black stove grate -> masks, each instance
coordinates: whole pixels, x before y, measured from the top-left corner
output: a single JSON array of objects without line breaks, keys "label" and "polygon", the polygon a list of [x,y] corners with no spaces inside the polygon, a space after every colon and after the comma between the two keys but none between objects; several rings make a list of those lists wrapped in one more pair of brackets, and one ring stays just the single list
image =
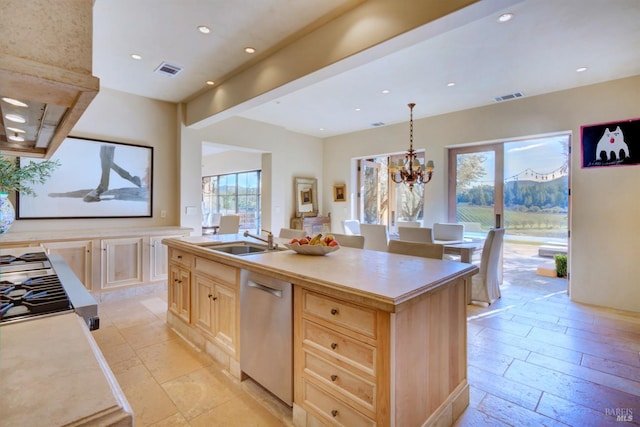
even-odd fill
[{"label": "black stove grate", "polygon": [[61,283],[56,275],[46,275],[42,276],[27,278],[19,283],[13,283],[7,280],[0,282],[0,322],[63,311],[72,310],[72,305]]},{"label": "black stove grate", "polygon": [[45,252],[35,252],[33,253],[26,253],[19,256],[9,255],[0,255],[0,265],[8,265],[13,263],[22,262],[41,262],[48,261],[48,258]]}]

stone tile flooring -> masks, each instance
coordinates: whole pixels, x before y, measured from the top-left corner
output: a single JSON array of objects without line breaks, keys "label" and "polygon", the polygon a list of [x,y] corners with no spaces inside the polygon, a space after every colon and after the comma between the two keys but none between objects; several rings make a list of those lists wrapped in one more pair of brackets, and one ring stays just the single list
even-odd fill
[{"label": "stone tile flooring", "polygon": [[[536,266],[549,260],[534,255],[535,248],[520,245],[505,252],[505,273],[501,299],[488,307],[468,306],[468,375],[470,387],[470,406],[456,422],[455,426],[536,426],[545,425],[596,426],[621,425],[616,419],[617,414],[626,415],[630,425],[640,424],[640,315],[578,304],[568,301],[565,280],[534,275]],[[278,402],[251,381],[238,382],[225,374],[215,362],[183,341],[165,324],[166,294],[141,295],[125,301],[100,303],[101,328],[93,334],[134,410],[136,426],[291,426],[291,410]]]}]

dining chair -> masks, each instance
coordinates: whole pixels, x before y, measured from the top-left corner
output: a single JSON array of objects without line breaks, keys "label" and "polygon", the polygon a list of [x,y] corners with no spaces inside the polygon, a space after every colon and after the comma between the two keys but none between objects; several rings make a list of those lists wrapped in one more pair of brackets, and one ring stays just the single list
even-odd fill
[{"label": "dining chair", "polygon": [[390,240],[388,251],[392,253],[416,256],[421,257],[437,259],[443,259],[444,251],[444,246],[440,244],[421,242],[398,240]]},{"label": "dining chair", "polygon": [[489,305],[502,296],[499,288],[502,276],[500,259],[501,259],[505,229],[490,229],[484,243],[479,270],[479,273],[472,277],[471,286],[471,302],[483,302]]},{"label": "dining chair", "polygon": [[361,233],[360,224],[359,220],[355,219],[356,220],[343,220],[342,223],[344,234],[349,235],[360,235]]},{"label": "dining chair", "polygon": [[306,236],[306,231],[304,230],[285,228],[281,228],[279,232],[279,238],[293,239],[294,238],[300,239]]},{"label": "dining chair", "polygon": [[389,236],[387,226],[383,224],[360,224],[360,234],[365,237],[364,245],[364,249],[380,251],[388,251]]},{"label": "dining chair", "polygon": [[220,219],[220,223],[217,235],[218,234],[236,234],[239,232],[240,216],[238,215],[222,215]]},{"label": "dining chair", "polygon": [[364,248],[365,241],[365,237],[361,235],[352,235],[332,233],[335,239],[339,244],[340,246],[349,247],[360,249]]},{"label": "dining chair", "polygon": [[454,223],[433,223],[433,237],[435,243],[443,244],[447,244],[460,243],[464,242],[464,224]]},{"label": "dining chair", "polygon": [[397,224],[398,227],[412,227],[414,228],[421,227],[422,224],[421,221],[398,221]]},{"label": "dining chair", "polygon": [[416,228],[412,227],[406,227],[400,226],[398,228],[399,236],[399,240],[417,242],[434,243],[433,232],[431,228],[421,227]]}]

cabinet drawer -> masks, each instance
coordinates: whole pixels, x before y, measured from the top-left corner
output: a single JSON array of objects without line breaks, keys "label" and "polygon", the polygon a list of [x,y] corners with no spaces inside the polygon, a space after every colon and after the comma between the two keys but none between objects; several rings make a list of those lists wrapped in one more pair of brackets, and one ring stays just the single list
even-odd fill
[{"label": "cabinet drawer", "polygon": [[304,313],[313,315],[369,337],[376,339],[376,314],[375,310],[362,307],[328,297],[319,295],[305,290],[303,296],[303,309]]},{"label": "cabinet drawer", "polygon": [[170,249],[170,261],[178,263],[183,265],[187,267],[192,267],[194,260],[194,255],[175,249]]},{"label": "cabinet drawer", "polygon": [[318,351],[342,360],[346,363],[362,370],[372,376],[375,376],[376,368],[376,348],[374,347],[304,319],[302,323],[302,336],[304,344],[314,348]]},{"label": "cabinet drawer", "polygon": [[376,422],[368,417],[321,390],[313,384],[303,379],[303,393],[304,405],[314,410],[315,413],[332,425],[353,426],[376,426]]},{"label": "cabinet drawer", "polygon": [[238,283],[238,278],[239,270],[236,268],[198,257],[195,262],[195,270],[206,274],[214,278],[218,281],[229,285],[234,286]]},{"label": "cabinet drawer", "polygon": [[370,411],[375,412],[375,399],[376,388],[375,384],[355,374],[328,362],[328,361],[309,350],[305,350],[303,364],[304,368],[304,372],[343,394],[349,399],[361,405]]}]

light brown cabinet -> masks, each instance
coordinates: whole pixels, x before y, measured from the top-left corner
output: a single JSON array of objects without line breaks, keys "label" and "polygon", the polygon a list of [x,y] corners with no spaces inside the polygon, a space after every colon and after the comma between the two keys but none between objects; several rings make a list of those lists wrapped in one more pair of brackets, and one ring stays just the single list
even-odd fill
[{"label": "light brown cabinet", "polygon": [[48,242],[41,244],[47,254],[57,254],[61,256],[74,273],[78,279],[82,282],[86,289],[91,290],[93,286],[92,273],[92,260],[93,246],[94,242],[91,240],[80,240],[76,241],[56,242]]},{"label": "light brown cabinet", "polygon": [[129,237],[127,238],[105,239],[101,241],[102,259],[101,289],[106,289],[128,285],[143,283],[143,248],[144,246],[143,237]]},{"label": "light brown cabinet", "polygon": [[35,233],[13,233],[9,236],[4,236],[3,247],[41,247],[49,254],[59,254],[86,288],[97,297],[104,291],[117,298],[116,293],[125,297],[132,294],[134,287],[152,285],[163,286],[168,277],[168,248],[160,242],[165,238],[180,237],[189,232],[178,227],[168,227],[163,229],[135,230],[110,230],[96,233],[76,231],[48,233],[45,239]]},{"label": "light brown cabinet", "polygon": [[296,383],[296,401],[303,408],[327,424],[350,425],[388,425],[388,404],[385,400],[385,394],[378,391],[381,387],[377,373],[379,367],[385,362],[380,356],[386,351],[378,349],[378,312],[374,309],[354,304],[296,287],[294,305],[296,324],[296,329],[301,331],[294,345],[296,353],[295,373]]},{"label": "light brown cabinet", "polygon": [[193,255],[177,250],[170,250],[169,255],[170,262],[169,267],[168,294],[168,309],[174,313],[182,320],[187,323],[191,322],[191,268],[193,264]]},{"label": "light brown cabinet", "polygon": [[212,338],[218,346],[231,356],[235,357],[238,351],[239,331],[239,269],[197,257],[193,282],[193,323]]}]

